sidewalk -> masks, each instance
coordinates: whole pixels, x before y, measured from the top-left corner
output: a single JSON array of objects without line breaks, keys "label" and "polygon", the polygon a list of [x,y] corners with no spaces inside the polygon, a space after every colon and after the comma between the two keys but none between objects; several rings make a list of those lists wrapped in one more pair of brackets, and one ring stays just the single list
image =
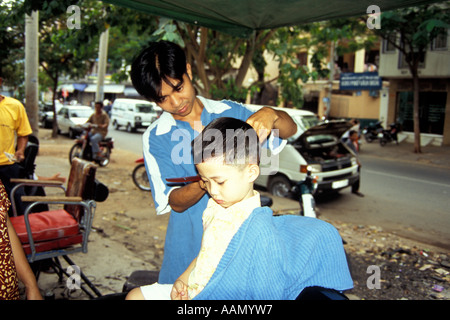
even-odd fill
[{"label": "sidewalk", "polygon": [[389,143],[382,147],[377,140],[373,141],[372,143],[368,143],[361,138],[361,143],[360,156],[366,156],[377,157],[397,161],[402,161],[412,163],[441,167],[450,169],[450,146],[426,146],[421,148],[422,153],[418,154],[414,152],[414,146],[412,143],[402,142],[398,144],[393,143]]}]

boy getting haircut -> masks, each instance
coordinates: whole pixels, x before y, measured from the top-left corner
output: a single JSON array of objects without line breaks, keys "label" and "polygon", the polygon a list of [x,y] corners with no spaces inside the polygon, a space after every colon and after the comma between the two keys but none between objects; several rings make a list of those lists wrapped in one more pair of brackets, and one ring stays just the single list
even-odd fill
[{"label": "boy getting haircut", "polygon": [[333,226],[321,220],[293,215],[275,217],[270,207],[261,207],[260,194],[253,189],[253,184],[259,173],[258,159],[259,143],[255,130],[248,124],[238,119],[224,117],[211,121],[191,143],[198,173],[210,196],[207,206],[202,215],[203,227],[202,246],[197,256],[173,284],[153,284],[134,289],[128,294],[127,299],[166,299],[170,298],[180,300],[194,299],[205,300],[264,300],[295,299],[304,288],[316,286],[342,291],[352,287],[352,282],[339,233]]},{"label": "boy getting haircut", "polygon": [[223,159],[224,164],[231,165],[241,165],[254,164],[259,165],[260,153],[260,144],[258,136],[256,132],[251,125],[241,120],[228,117],[222,117],[214,120],[204,128],[202,132],[192,141],[192,147],[195,164],[201,163],[214,158],[219,158]]}]

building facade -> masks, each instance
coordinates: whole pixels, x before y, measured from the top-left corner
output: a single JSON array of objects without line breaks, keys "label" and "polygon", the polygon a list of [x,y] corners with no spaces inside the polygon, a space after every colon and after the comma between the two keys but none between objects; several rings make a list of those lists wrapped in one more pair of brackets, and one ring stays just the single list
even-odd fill
[{"label": "building facade", "polygon": [[[449,46],[450,40],[450,32],[437,38],[430,45],[419,67],[419,111],[421,138],[422,145],[432,144],[437,145],[450,145],[450,50]],[[413,141],[413,88],[412,77],[402,53],[398,50],[388,45],[386,41],[382,43],[380,53],[380,62],[379,75],[389,82],[387,109],[387,122],[397,121],[402,125],[402,129],[408,140]]]}]

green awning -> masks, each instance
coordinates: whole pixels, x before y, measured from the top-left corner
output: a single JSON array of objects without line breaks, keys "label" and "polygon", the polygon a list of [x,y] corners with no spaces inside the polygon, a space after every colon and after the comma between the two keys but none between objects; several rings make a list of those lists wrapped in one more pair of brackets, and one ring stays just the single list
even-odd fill
[{"label": "green awning", "polygon": [[253,30],[269,29],[287,26],[327,20],[344,17],[367,15],[367,8],[372,5],[377,5],[381,12],[404,7],[410,7],[428,3],[441,2],[433,0],[325,0],[102,0],[105,2],[130,8],[152,14],[203,26],[231,34],[236,36],[245,37],[249,36]]}]

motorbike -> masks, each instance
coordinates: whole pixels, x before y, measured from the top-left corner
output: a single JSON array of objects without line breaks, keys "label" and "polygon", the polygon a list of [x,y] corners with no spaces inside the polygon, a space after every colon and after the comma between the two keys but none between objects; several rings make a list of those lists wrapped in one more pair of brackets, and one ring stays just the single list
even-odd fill
[{"label": "motorbike", "polygon": [[132,173],[132,177],[133,181],[138,188],[144,191],[151,191],[150,186],[150,184],[146,170],[144,162],[144,158],[140,158],[135,161],[137,164]]},{"label": "motorbike", "polygon": [[391,123],[388,130],[384,130],[378,134],[379,142],[381,146],[385,146],[387,142],[394,142],[394,140],[398,146],[398,138],[397,134],[399,130],[399,125],[396,123]]},{"label": "motorbike", "polygon": [[374,140],[379,138],[379,133],[382,133],[384,129],[381,123],[383,122],[379,121],[378,122],[369,124],[369,126],[366,126],[363,130],[362,132],[366,141],[366,142],[370,143]]},{"label": "motorbike", "polygon": [[103,167],[108,165],[110,161],[110,157],[112,150],[114,147],[114,141],[112,137],[107,137],[99,142],[99,145],[102,156],[98,159],[93,156],[92,147],[90,142],[89,131],[93,128],[98,126],[94,124],[86,124],[81,126],[85,130],[81,136],[75,140],[75,144],[71,148],[69,152],[69,162],[72,163],[73,158],[78,157],[78,158],[97,163],[99,166]]},{"label": "motorbike", "polygon": [[304,216],[310,217],[317,218],[317,212],[314,197],[315,192],[316,194],[317,186],[317,181],[316,177],[312,176],[310,171],[308,171],[304,180],[299,182],[292,188],[292,192],[295,197],[299,200],[300,208],[300,214]]}]

